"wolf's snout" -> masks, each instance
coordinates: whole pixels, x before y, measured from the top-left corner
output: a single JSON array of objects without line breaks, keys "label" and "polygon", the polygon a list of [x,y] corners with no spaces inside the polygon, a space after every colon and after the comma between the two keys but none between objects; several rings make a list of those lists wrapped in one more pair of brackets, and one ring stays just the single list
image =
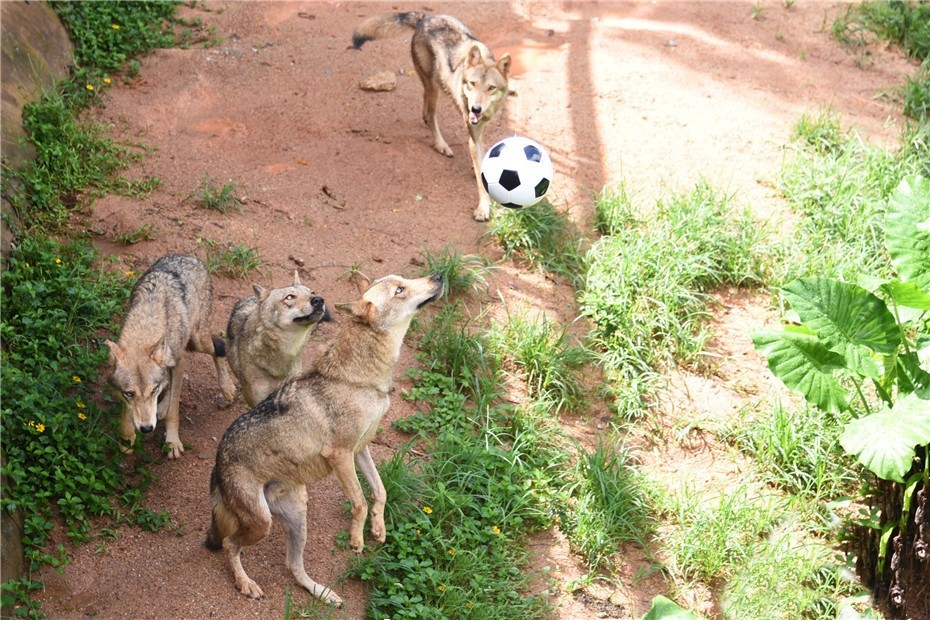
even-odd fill
[{"label": "wolf's snout", "polygon": [[476,115],[480,115],[482,112],[482,110],[481,106],[473,105],[470,109],[471,112]]},{"label": "wolf's snout", "polygon": [[317,296],[313,296],[310,301],[311,305],[314,309],[318,309],[324,307],[324,298]]},{"label": "wolf's snout", "polygon": [[151,433],[154,429],[154,425],[143,425],[139,427],[139,431],[145,434]]}]

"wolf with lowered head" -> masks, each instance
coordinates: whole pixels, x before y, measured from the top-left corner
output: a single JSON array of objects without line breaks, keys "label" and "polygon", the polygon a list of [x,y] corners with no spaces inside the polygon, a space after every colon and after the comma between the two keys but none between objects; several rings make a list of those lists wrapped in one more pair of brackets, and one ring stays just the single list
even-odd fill
[{"label": "wolf with lowered head", "polygon": [[152,433],[158,420],[165,419],[168,458],[177,458],[184,450],[179,434],[179,409],[186,350],[206,353],[213,358],[221,391],[227,405],[235,398],[235,388],[225,360],[225,346],[222,340],[211,335],[209,328],[212,299],[212,287],[207,268],[197,257],[183,254],[170,254],[160,258],[139,278],[132,290],[128,309],[117,342],[105,341],[109,349],[110,384],[123,403],[123,410],[120,433],[124,443],[121,448],[127,452],[135,439],[137,430],[145,434]]}]

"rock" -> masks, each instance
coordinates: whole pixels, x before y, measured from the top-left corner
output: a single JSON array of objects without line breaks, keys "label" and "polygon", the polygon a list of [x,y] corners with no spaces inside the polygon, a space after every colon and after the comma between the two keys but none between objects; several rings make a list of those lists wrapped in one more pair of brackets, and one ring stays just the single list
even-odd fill
[{"label": "rock", "polygon": [[396,77],[394,73],[389,71],[383,71],[373,75],[360,82],[360,89],[367,91],[392,91],[396,86]]}]

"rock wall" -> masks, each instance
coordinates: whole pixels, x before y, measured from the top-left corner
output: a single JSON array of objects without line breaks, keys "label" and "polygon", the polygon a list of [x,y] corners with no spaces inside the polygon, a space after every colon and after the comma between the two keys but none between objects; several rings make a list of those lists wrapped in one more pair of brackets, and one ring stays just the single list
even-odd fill
[{"label": "rock wall", "polygon": [[[2,33],[2,56],[0,60],[0,72],[2,76],[2,107],[0,111],[0,150],[4,168],[16,170],[35,155],[30,145],[23,144],[22,110],[25,105],[40,98],[57,80],[68,76],[68,69],[73,57],[73,46],[64,27],[52,9],[44,2],[4,1],[0,5],[0,29]],[[16,228],[16,220],[6,199],[9,189],[4,182],[2,208],[2,230],[0,234],[0,250],[4,255],[8,252],[12,237],[10,228]]]}]

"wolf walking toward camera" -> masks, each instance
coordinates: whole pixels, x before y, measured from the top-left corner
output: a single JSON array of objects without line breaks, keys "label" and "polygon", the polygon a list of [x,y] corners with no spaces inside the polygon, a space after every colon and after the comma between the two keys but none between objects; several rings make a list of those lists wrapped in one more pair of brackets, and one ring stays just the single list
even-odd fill
[{"label": "wolf walking toward camera", "polygon": [[382,543],[386,537],[384,514],[386,492],[368,448],[390,403],[394,369],[410,322],[422,307],[441,296],[445,287],[441,275],[415,279],[387,276],[370,284],[357,302],[335,306],[347,316],[333,340],[311,369],[283,383],[264,400],[233,422],[220,442],[210,484],[213,519],[204,545],[213,550],[223,549],[238,590],[250,598],[262,598],[263,591],[243,570],[240,554],[243,548],[257,543],[267,536],[275,517],[286,533],[286,563],[298,583],[318,598],[337,605],[343,601],[330,589],[315,582],[306,574],[303,557],[307,534],[307,485],[334,472],[353,509],[349,540],[352,550],[361,552],[364,540],[363,530],[368,509],[356,471],[356,464],[366,478],[372,493],[371,534]]},{"label": "wolf walking toward camera", "polygon": [[244,401],[251,407],[256,405],[286,379],[299,373],[302,367],[302,356],[309,336],[319,322],[332,320],[323,299],[301,283],[295,270],[292,285],[269,290],[253,284],[254,296],[241,299],[234,306],[227,325],[228,361],[239,381]]},{"label": "wolf walking toward camera", "polygon": [[496,60],[488,47],[474,37],[467,27],[456,18],[446,15],[431,15],[420,12],[395,12],[372,17],[365,20],[355,29],[352,40],[354,48],[359,49],[368,41],[402,35],[405,31],[413,30],[411,47],[413,63],[423,85],[423,120],[433,133],[435,150],[450,157],[454,154],[440,132],[436,115],[436,106],[441,89],[450,95],[463,119],[469,134],[469,148],[479,195],[479,203],[473,214],[475,221],[487,221],[490,216],[490,199],[481,181],[480,168],[484,152],[482,137],[485,127],[501,109],[509,93],[508,79],[511,66],[511,56],[506,53]]},{"label": "wolf walking toward camera", "polygon": [[212,298],[212,287],[206,267],[197,257],[181,254],[169,254],[159,259],[139,278],[132,290],[129,306],[117,343],[105,341],[109,349],[110,383],[124,404],[120,432],[125,443],[122,447],[126,452],[134,441],[137,430],[145,434],[153,432],[157,420],[165,419],[169,458],[177,458],[184,450],[178,431],[180,395],[184,370],[185,350],[206,353],[213,357],[221,390],[227,404],[235,398],[235,390],[225,359],[225,347],[222,340],[211,336],[209,326]]}]

